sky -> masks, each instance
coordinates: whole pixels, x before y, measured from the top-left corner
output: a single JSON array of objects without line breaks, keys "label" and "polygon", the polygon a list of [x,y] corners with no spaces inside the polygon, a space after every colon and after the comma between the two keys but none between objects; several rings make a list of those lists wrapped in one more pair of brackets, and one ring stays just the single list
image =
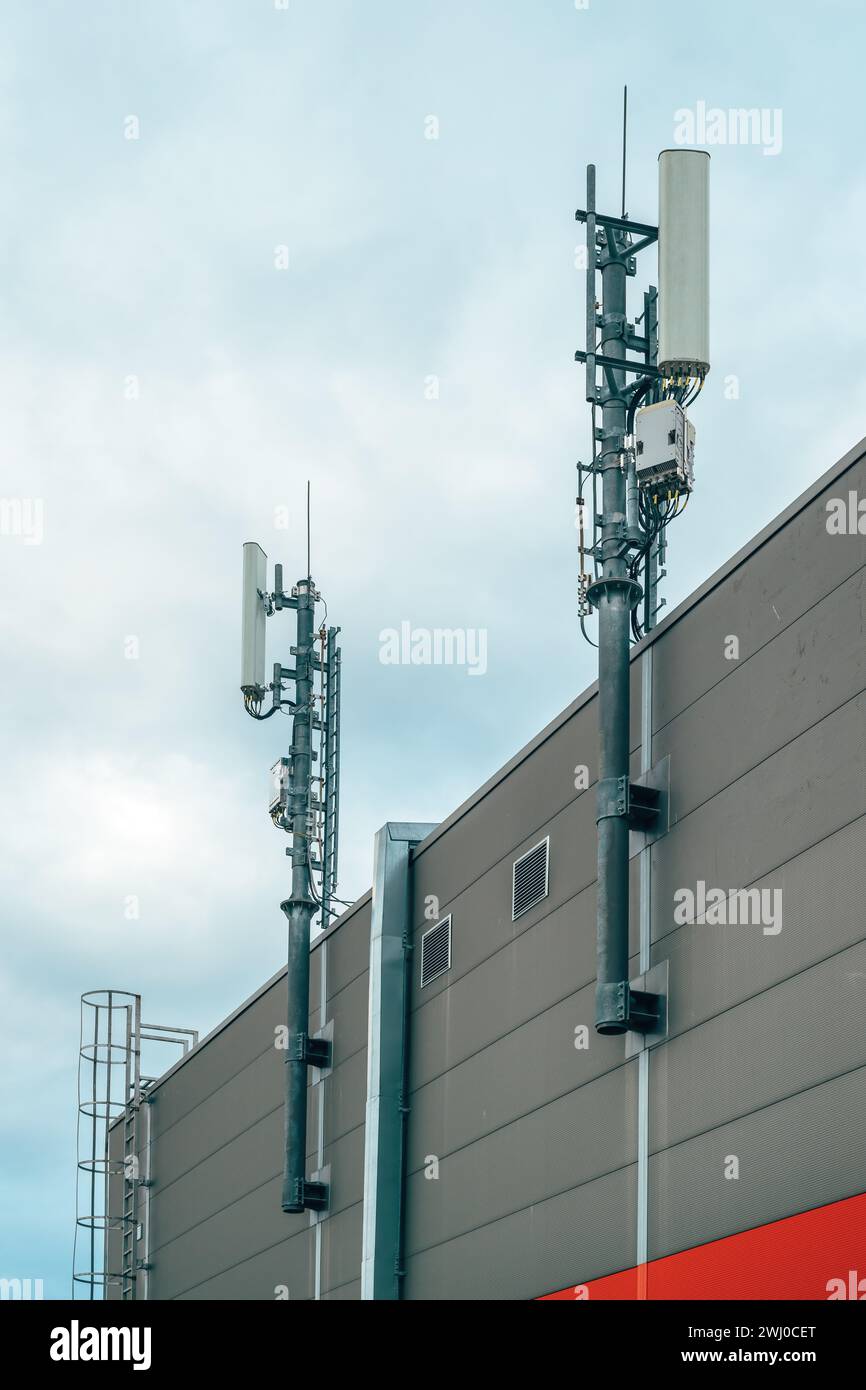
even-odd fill
[{"label": "sky", "polygon": [[[147,1021],[209,1030],[279,967],[285,956],[286,845],[267,817],[267,770],[289,743],[289,721],[246,719],[239,690],[241,543],[255,538],[292,580],[305,573],[304,490],[312,482],[312,572],[344,645],[340,895],[350,901],[370,887],[373,834],[388,819],[440,822],[595,678],[594,652],[580,640],[576,610],[575,465],[591,448],[582,369],[584,274],[578,267],[586,163],[597,164],[599,209],[619,212],[622,84],[629,83],[628,212],[640,222],[657,220],[657,152],[676,143],[684,112],[757,108],[775,122],[775,141],[711,146],[711,374],[692,416],[697,431],[696,494],[671,537],[664,594],[671,609],[862,437],[866,403],[862,316],[866,271],[855,242],[866,211],[861,60],[866,14],[858,0],[738,0],[686,8],[666,0],[356,0],[89,0],[85,5],[9,0],[0,18],[0,617],[3,653],[0,824],[3,936],[0,964],[0,1276],[42,1279],[45,1297],[69,1296],[74,1218],[79,995],[103,986],[140,992]],[[382,663],[382,632],[402,625],[484,632],[487,668]],[[291,614],[268,621],[268,662],[290,663]],[[654,254],[644,254],[631,294],[655,282]]]}]

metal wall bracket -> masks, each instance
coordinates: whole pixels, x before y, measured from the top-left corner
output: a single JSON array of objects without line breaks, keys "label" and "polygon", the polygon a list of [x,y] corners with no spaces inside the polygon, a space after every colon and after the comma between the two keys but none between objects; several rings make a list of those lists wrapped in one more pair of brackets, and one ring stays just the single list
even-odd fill
[{"label": "metal wall bracket", "polygon": [[654,785],[647,777],[633,784],[627,776],[615,778],[605,778],[598,781],[596,797],[597,807],[596,822],[609,818],[623,818],[628,820],[630,829],[645,833],[657,827],[666,808],[663,798],[663,788],[659,785]]},{"label": "metal wall bracket", "polygon": [[328,1210],[329,1198],[329,1187],[326,1183],[303,1179],[296,1179],[292,1189],[293,1204],[291,1210],[299,1212],[305,1209],[315,1212],[322,1212]]},{"label": "metal wall bracket", "polygon": [[630,800],[633,807],[638,801],[645,807],[654,802],[654,809],[651,815],[643,809],[637,818],[630,818],[629,857],[633,858],[643,850],[667,833],[670,827],[670,755],[666,755],[652,769],[630,785]]},{"label": "metal wall bracket", "polygon": [[323,1063],[314,1061],[310,1063],[313,1068],[312,1085],[315,1086],[327,1078],[331,1073],[333,1065],[333,1054],[334,1020],[331,1019],[310,1038],[311,1044],[324,1043],[329,1050],[327,1061]]},{"label": "metal wall bracket", "polygon": [[628,1017],[629,1029],[642,1033],[656,1032],[660,1024],[664,1006],[664,998],[660,995],[634,988],[630,982],[629,987],[629,1008]]},{"label": "metal wall bracket", "polygon": [[308,1201],[306,1208],[309,1214],[309,1223],[311,1227],[315,1226],[324,1221],[328,1218],[330,1203],[331,1173],[331,1165],[327,1164],[322,1168],[311,1173],[309,1178],[306,1182],[306,1190],[312,1188],[314,1196],[317,1191],[321,1191],[325,1193],[324,1205],[311,1206]]},{"label": "metal wall bracket", "polygon": [[287,1060],[303,1062],[309,1065],[324,1069],[331,1066],[332,1058],[332,1044],[330,1040],[322,1037],[312,1038],[305,1034],[295,1034],[290,1040],[290,1044],[287,1050]]},{"label": "metal wall bracket", "polygon": [[661,794],[658,788],[639,783],[629,783],[628,821],[631,829],[646,830],[656,824],[661,811]]},{"label": "metal wall bracket", "polygon": [[[666,1040],[668,1033],[669,961],[664,961],[629,982],[630,997],[636,1004],[635,1023],[631,1024],[626,1043],[626,1058],[631,1057]],[[644,1026],[638,1027],[640,1021]]]},{"label": "metal wall bracket", "polygon": [[630,981],[623,981],[597,986],[596,1029],[606,1035],[628,1033],[638,1039],[637,1045],[632,1047],[630,1036],[627,1057],[643,1049],[645,1037],[657,1043],[667,1036],[667,962]]}]

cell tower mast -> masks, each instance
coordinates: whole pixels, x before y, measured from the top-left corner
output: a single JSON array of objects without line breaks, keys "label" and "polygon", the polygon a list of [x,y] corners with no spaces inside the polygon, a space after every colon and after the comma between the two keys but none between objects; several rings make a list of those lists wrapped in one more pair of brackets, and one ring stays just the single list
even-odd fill
[{"label": "cell tower mast", "polygon": [[[286,1073],[285,1078],[285,1159],[281,1206],[286,1213],[327,1209],[328,1185],[306,1178],[306,1121],[308,1068],[330,1066],[331,1042],[309,1036],[309,982],[312,921],[318,912],[322,929],[330,922],[337,883],[339,771],[340,650],[336,640],[340,629],[315,623],[315,605],[322,600],[309,573],[309,505],[308,501],[308,573],[286,593],[283,589],[282,565],[275,565],[275,592],[266,591],[267,556],[255,542],[245,543],[241,686],[248,715],[262,721],[281,711],[293,719],[290,751],[273,766],[269,811],[274,825],[291,835],[291,847],[285,851],[292,863],[291,893],[280,905],[288,920]],[[290,650],[295,666],[274,665],[272,682],[265,687],[265,618],[286,608],[297,612],[297,642]],[[284,686],[294,681],[295,700],[284,698]],[[268,691],[272,694],[271,708],[262,713],[262,705]]]},{"label": "cell tower mast", "polygon": [[[598,614],[599,688],[599,767],[597,795],[598,871],[596,1028],[600,1033],[651,1032],[658,1028],[663,1001],[629,982],[629,830],[652,832],[662,810],[660,789],[631,782],[629,760],[629,647],[655,625],[667,527],[684,508],[693,487],[694,431],[684,412],[700,392],[708,369],[708,154],[680,148],[660,154],[660,227],[629,220],[624,203],[620,217],[597,212],[595,166],[587,167],[587,204],[575,216],[587,226],[586,349],[575,356],[586,365],[586,398],[592,407],[592,463],[578,465],[580,546],[579,614],[582,632],[592,611]],[[627,279],[635,275],[637,254],[658,241],[660,289],[651,288],[643,295],[643,312],[635,324],[627,317]],[[592,491],[592,544],[584,546],[584,481],[590,478]],[[597,298],[597,276],[601,276],[601,305]]]}]

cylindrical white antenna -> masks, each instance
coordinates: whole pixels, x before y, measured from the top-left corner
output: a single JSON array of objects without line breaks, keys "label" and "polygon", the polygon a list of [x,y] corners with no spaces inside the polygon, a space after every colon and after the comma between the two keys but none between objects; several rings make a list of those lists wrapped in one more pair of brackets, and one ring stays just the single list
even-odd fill
[{"label": "cylindrical white antenna", "polygon": [[261,595],[266,590],[267,556],[256,542],[248,542],[243,544],[242,658],[241,667],[241,689],[246,694],[264,694],[265,678],[265,648],[266,604]]},{"label": "cylindrical white antenna", "polygon": [[663,151],[659,157],[659,367],[665,377],[703,377],[709,370],[709,177],[710,155],[703,151],[678,149]]}]

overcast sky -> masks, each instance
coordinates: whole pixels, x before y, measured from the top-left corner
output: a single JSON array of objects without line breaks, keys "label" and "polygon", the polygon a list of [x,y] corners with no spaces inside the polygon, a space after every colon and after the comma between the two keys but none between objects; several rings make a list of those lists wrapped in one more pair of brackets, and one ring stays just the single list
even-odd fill
[{"label": "overcast sky", "polygon": [[[856,246],[864,218],[862,55],[866,23],[859,0],[737,0],[685,8],[668,0],[363,0],[87,0],[83,5],[9,0],[0,23],[0,428],[3,499],[31,505],[6,509],[0,545],[3,682],[2,875],[0,1276],[44,1279],[46,1296],[67,1296],[71,1268],[79,993],[105,985],[142,992],[146,1019],[208,1030],[279,967],[285,952],[286,843],[267,818],[267,768],[288,747],[289,721],[246,719],[238,692],[241,542],[255,538],[292,580],[304,572],[303,486],[313,480],[313,574],[344,634],[342,896],[352,899],[370,886],[373,833],[387,819],[441,820],[594,679],[593,652],[581,643],[576,620],[575,463],[590,447],[577,347],[583,346],[583,275],[574,267],[587,161],[597,162],[601,210],[619,211],[621,84],[630,83],[629,213],[655,222],[657,152],[676,141],[677,112],[752,107],[782,115],[772,154],[761,143],[712,147],[712,373],[697,409],[697,495],[671,537],[666,598],[672,608],[862,436],[866,404],[863,258]],[[472,678],[464,668],[382,665],[379,633],[402,623],[486,631],[487,674]],[[270,620],[268,660],[288,660],[294,620],[286,613]],[[655,276],[651,254],[640,259],[636,293]]]}]

